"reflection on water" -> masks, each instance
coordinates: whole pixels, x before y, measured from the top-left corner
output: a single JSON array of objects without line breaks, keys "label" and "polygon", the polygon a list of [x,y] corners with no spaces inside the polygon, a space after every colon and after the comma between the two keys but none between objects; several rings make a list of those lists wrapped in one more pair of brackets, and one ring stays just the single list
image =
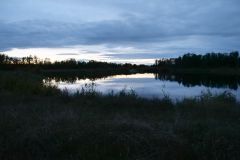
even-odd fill
[{"label": "reflection on water", "polygon": [[92,77],[88,78],[84,76],[61,76],[49,77],[43,80],[46,85],[55,85],[62,90],[66,89],[70,92],[73,93],[92,84],[93,84],[94,90],[100,92],[104,93],[109,93],[113,91],[115,93],[120,91],[124,89],[128,91],[129,90],[133,90],[140,96],[148,98],[152,98],[153,97],[158,98],[162,98],[165,94],[169,95],[172,99],[180,99],[186,97],[191,97],[200,95],[201,93],[209,90],[213,93],[220,93],[226,91],[233,93],[240,101],[240,88],[239,90],[240,82],[240,78],[236,76],[221,76],[193,75],[195,76],[187,75],[175,75],[157,74],[148,73],[144,74],[120,75],[111,76],[107,77]]},{"label": "reflection on water", "polygon": [[237,90],[240,84],[240,77],[236,76],[228,76],[210,75],[194,75],[184,74],[186,75],[180,74],[176,75],[162,74],[155,74],[155,79],[172,81],[173,82],[177,82],[180,84],[181,84],[186,87],[203,86],[213,88],[226,88],[230,89]]}]

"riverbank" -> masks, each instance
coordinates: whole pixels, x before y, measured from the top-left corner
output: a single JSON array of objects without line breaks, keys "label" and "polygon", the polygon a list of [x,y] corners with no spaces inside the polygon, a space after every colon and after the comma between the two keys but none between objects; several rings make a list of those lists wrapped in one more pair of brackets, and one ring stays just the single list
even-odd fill
[{"label": "riverbank", "polygon": [[130,75],[128,74],[141,73],[150,73],[165,74],[186,75],[196,75],[196,76],[200,75],[204,75],[209,76],[207,75],[214,76],[235,76],[240,77],[240,69],[238,68],[180,68],[164,67],[160,68],[150,67],[151,66],[140,69],[130,69],[126,68],[118,69],[111,69],[113,68],[103,69],[99,68],[95,69],[68,69],[62,70],[64,69],[58,70],[47,70],[41,69],[43,70],[38,70],[37,73],[40,73],[49,76],[55,75],[58,76],[64,75],[68,76],[72,75],[79,76],[83,75],[88,76],[93,76],[97,77],[121,74]]},{"label": "riverbank", "polygon": [[168,97],[161,99],[144,99],[139,97],[133,92],[121,92],[115,95],[111,94],[107,95],[103,95],[94,91],[90,91],[86,90],[71,96],[66,92],[60,92],[56,87],[47,87],[42,85],[42,75],[28,72],[1,72],[0,77],[0,141],[1,145],[0,150],[0,159],[95,159],[115,160],[134,159],[185,159],[239,159],[240,155],[238,151],[240,144],[240,138],[239,134],[240,130],[240,111],[239,104],[231,94],[225,93],[218,95],[213,95],[207,92],[198,98],[186,99],[173,104]]}]

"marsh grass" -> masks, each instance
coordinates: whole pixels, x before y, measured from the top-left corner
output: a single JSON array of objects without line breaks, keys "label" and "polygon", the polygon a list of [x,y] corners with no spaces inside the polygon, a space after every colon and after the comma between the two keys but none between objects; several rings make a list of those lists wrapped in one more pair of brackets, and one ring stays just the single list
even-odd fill
[{"label": "marsh grass", "polygon": [[70,94],[66,91],[62,92],[54,87],[49,87],[42,85],[42,77],[31,73],[21,72],[1,72],[0,79],[0,159],[71,159],[102,160],[163,159],[173,160],[178,159],[186,160],[191,159],[201,160],[216,159],[239,159],[240,155],[239,151],[240,145],[240,110],[239,105],[234,96],[227,92],[216,95],[209,92],[203,93],[200,97],[188,98],[174,103],[167,97],[160,99],[145,99],[137,96],[134,91],[129,91],[124,90],[116,94],[111,92],[107,95],[103,95],[93,90],[88,90],[80,91],[75,94]]}]

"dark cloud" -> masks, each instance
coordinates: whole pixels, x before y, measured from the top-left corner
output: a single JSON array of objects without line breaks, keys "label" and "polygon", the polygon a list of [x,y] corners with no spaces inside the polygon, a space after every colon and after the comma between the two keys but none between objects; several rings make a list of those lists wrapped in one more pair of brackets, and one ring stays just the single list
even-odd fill
[{"label": "dark cloud", "polygon": [[[4,0],[0,2],[2,11],[6,16],[0,16],[2,20],[0,23],[0,50],[5,50],[13,48],[48,47],[61,47],[75,45],[90,45],[103,44],[117,46],[133,46],[137,48],[147,47],[145,49],[152,49],[149,44],[154,43],[156,49],[161,49],[165,45],[164,49],[173,50],[174,52],[178,49],[181,51],[191,50],[202,51],[198,48],[206,48],[210,50],[220,50],[224,49],[239,50],[240,32],[240,21],[239,17],[240,13],[239,7],[240,1],[236,0],[214,0],[210,1],[204,0],[178,0],[180,1],[170,0],[167,2],[162,0],[150,1],[137,0],[125,1],[116,0],[116,1],[105,0],[101,1],[101,5],[98,1],[90,0],[90,2],[73,0],[67,1],[57,1],[53,0],[49,1],[34,1],[26,0],[21,4],[15,0]],[[9,12],[13,10],[8,4],[12,1],[13,6],[21,7],[14,13]],[[134,54],[131,56],[137,56],[154,57],[153,53],[149,53],[143,54]],[[79,6],[84,12],[78,11],[71,13],[69,9],[76,10],[75,6]],[[57,12],[51,15],[53,16],[46,17],[46,13],[51,13],[51,9]],[[17,13],[25,9],[25,14],[17,15]],[[37,6],[43,6],[48,7],[42,10]],[[184,43],[186,39],[191,39],[188,44]],[[30,11],[36,10],[32,16]],[[55,7],[63,11],[55,10]],[[209,45],[205,43],[209,41]],[[119,54],[119,57],[124,56]],[[75,17],[81,17],[80,19]]]}]

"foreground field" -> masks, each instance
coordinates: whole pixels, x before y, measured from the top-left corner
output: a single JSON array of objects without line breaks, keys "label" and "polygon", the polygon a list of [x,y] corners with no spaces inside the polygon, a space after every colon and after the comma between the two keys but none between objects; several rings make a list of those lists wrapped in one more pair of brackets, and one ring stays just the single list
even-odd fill
[{"label": "foreground field", "polygon": [[157,99],[148,100],[140,98],[132,92],[131,93],[121,92],[115,95],[110,94],[105,96],[95,92],[86,90],[75,95],[70,95],[66,92],[61,92],[55,88],[44,87],[42,84],[42,77],[33,73],[13,72],[1,72],[0,79],[0,159],[77,159],[98,160],[159,159],[183,159],[181,160],[194,159],[204,160],[211,159],[240,159],[240,155],[239,151],[240,145],[240,106],[233,96],[228,93],[224,93],[220,95],[214,95],[205,92],[202,96],[191,99],[186,99],[180,102],[174,103],[167,97],[161,100]]}]

